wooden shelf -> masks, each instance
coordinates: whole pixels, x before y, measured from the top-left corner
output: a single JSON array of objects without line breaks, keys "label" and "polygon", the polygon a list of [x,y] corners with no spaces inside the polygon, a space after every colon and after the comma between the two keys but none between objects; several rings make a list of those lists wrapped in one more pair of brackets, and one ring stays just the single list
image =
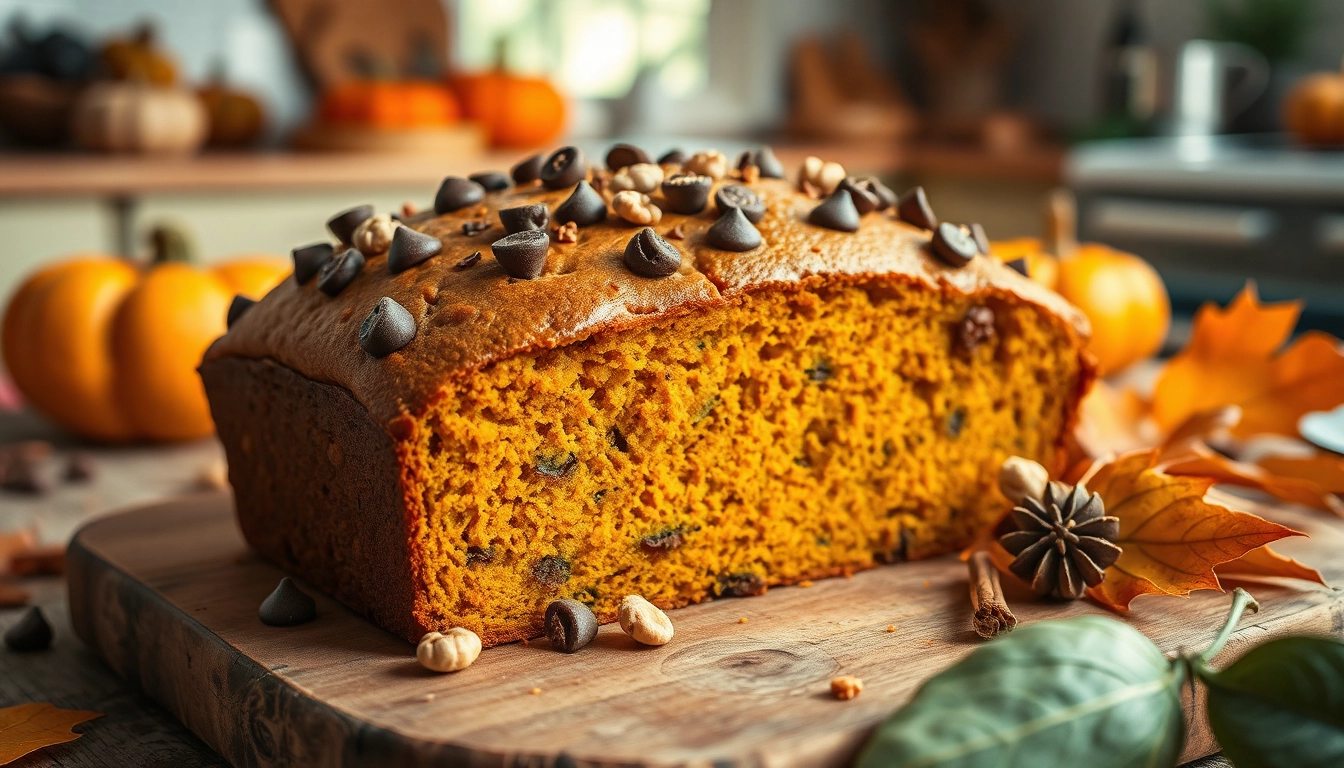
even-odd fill
[{"label": "wooden shelf", "polygon": [[[476,155],[354,154],[283,152],[210,153],[180,158],[93,155],[78,153],[0,153],[0,196],[132,196],[157,193],[311,189],[348,186],[433,186],[447,175],[464,175],[487,169],[508,169],[522,154],[514,151]],[[1013,153],[991,154],[978,149],[932,145],[794,145],[775,148],[785,168],[796,168],[808,154],[839,162],[853,173],[882,173],[942,174],[1051,182],[1059,179],[1064,151],[1050,146]]]}]

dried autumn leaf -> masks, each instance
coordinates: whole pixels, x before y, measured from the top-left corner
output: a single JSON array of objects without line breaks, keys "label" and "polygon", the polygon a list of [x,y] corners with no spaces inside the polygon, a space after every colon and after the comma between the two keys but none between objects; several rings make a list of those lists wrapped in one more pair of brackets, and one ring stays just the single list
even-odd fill
[{"label": "dried autumn leaf", "polygon": [[1328,492],[1336,494],[1344,494],[1344,458],[1323,454],[1306,457],[1266,457],[1258,462],[1259,466],[1271,474],[1283,478],[1293,478],[1311,482]]},{"label": "dried autumn leaf", "polygon": [[1101,494],[1107,513],[1121,519],[1117,542],[1124,550],[1118,561],[1107,570],[1104,583],[1088,590],[1088,595],[1116,611],[1125,612],[1133,599],[1144,594],[1164,594],[1184,596],[1197,589],[1222,589],[1213,568],[1273,541],[1300,533],[1248,513],[1234,511],[1204,500],[1214,481],[1208,478],[1172,476],[1154,468],[1158,450],[1129,453],[1101,467],[1088,484],[1088,489]]},{"label": "dried autumn leaf", "polygon": [[1331,512],[1344,517],[1344,503],[1312,481],[1279,476],[1257,465],[1234,461],[1217,453],[1203,443],[1191,443],[1181,453],[1161,457],[1159,467],[1168,474],[1208,478],[1214,482],[1260,490],[1282,500]]},{"label": "dried autumn leaf", "polygon": [[1250,551],[1239,558],[1216,566],[1215,571],[1220,578],[1235,579],[1239,577],[1278,577],[1309,581],[1325,586],[1326,582],[1318,571],[1292,558],[1276,553],[1266,545]]},{"label": "dried autumn leaf", "polygon": [[73,741],[81,736],[72,731],[73,726],[102,716],[102,713],[60,709],[48,703],[29,703],[0,709],[0,765],[4,765],[36,750],[49,746]]},{"label": "dried autumn leaf", "polygon": [[[1095,459],[1108,457],[1153,446],[1160,437],[1149,418],[1150,406],[1131,388],[1117,389],[1098,379],[1080,402],[1077,424],[1073,433],[1074,440],[1084,456]],[[1080,457],[1071,455],[1070,462],[1075,463]]]},{"label": "dried autumn leaf", "polygon": [[1240,405],[1244,416],[1232,433],[1239,438],[1264,433],[1295,435],[1298,418],[1312,410],[1328,410],[1344,402],[1344,350],[1336,338],[1320,332],[1308,332],[1280,352],[1290,336],[1302,307],[1298,301],[1261,306],[1252,282],[1224,310],[1208,303],[1197,312],[1189,345],[1166,364],[1156,384],[1153,399],[1153,416],[1164,431],[1170,431],[1194,414],[1223,405]]}]

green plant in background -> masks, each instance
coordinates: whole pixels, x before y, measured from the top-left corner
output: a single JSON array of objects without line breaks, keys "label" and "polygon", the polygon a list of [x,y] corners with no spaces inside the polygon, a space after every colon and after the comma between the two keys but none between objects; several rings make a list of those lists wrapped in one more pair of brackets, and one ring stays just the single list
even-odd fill
[{"label": "green plant in background", "polygon": [[1314,0],[1206,0],[1205,5],[1209,36],[1213,39],[1237,42],[1255,48],[1270,61],[1279,61],[1299,55],[1313,19]]},{"label": "green plant in background", "polygon": [[1228,620],[1205,652],[1168,659],[1146,637],[1122,621],[1101,617],[1041,622],[979,648],[957,664],[929,680],[905,707],[880,726],[858,759],[857,768],[1034,768],[1038,766],[1086,766],[1090,768],[1157,768],[1175,765],[1184,741],[1184,717],[1181,706],[1182,686],[1195,677],[1207,685],[1208,720],[1226,755],[1239,768],[1318,768],[1344,766],[1344,643],[1324,638],[1287,638],[1260,645],[1219,673],[1208,662],[1224,647],[1245,609],[1258,610],[1258,604],[1243,589],[1236,589]]}]

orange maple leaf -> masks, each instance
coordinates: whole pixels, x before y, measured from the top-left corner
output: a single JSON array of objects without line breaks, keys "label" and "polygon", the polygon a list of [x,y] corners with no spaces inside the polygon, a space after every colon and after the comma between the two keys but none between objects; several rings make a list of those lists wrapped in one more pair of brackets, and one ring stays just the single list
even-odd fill
[{"label": "orange maple leaf", "polygon": [[1344,457],[1322,454],[1307,457],[1267,457],[1257,462],[1263,469],[1279,477],[1296,479],[1312,483],[1326,491],[1337,494],[1344,494]]},{"label": "orange maple leaf", "polygon": [[1234,580],[1244,577],[1276,577],[1309,581],[1326,586],[1326,582],[1318,571],[1294,559],[1274,552],[1266,545],[1249,551],[1240,558],[1215,566],[1215,572],[1220,578]]},{"label": "orange maple leaf", "polygon": [[1320,332],[1307,332],[1284,349],[1302,308],[1300,302],[1261,305],[1253,283],[1249,283],[1224,310],[1207,303],[1196,314],[1190,343],[1164,366],[1154,390],[1152,415],[1164,432],[1172,430],[1195,413],[1224,405],[1240,405],[1244,416],[1232,433],[1239,438],[1265,433],[1295,435],[1298,418],[1312,410],[1330,410],[1344,401],[1344,349],[1336,338]]},{"label": "orange maple leaf", "polygon": [[1235,511],[1207,501],[1205,495],[1214,482],[1212,478],[1172,476],[1153,467],[1161,454],[1156,450],[1131,452],[1101,467],[1087,483],[1088,489],[1101,494],[1107,514],[1120,518],[1117,543],[1124,551],[1115,564],[1107,569],[1105,582],[1088,590],[1088,595],[1109,608],[1125,613],[1133,599],[1143,594],[1187,595],[1195,589],[1222,589],[1213,567],[1239,558],[1261,546],[1284,537],[1302,534],[1249,513]]},{"label": "orange maple leaf", "polygon": [[48,703],[29,703],[0,709],[0,765],[4,765],[43,747],[77,740],[81,736],[72,731],[73,726],[102,716],[102,713],[60,709]]}]

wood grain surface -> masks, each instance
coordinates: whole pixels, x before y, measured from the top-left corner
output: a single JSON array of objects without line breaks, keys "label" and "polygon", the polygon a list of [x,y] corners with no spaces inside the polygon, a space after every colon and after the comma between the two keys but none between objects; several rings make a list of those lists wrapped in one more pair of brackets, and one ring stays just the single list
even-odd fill
[{"label": "wood grain surface", "polygon": [[[594,644],[573,655],[557,654],[544,640],[489,648],[469,670],[447,676],[419,668],[412,647],[316,592],[319,618],[305,626],[281,629],[261,625],[256,610],[283,573],[249,553],[236,529],[227,495],[187,497],[96,521],[78,533],[70,552],[70,610],[75,629],[121,674],[139,685],[234,765],[461,765],[486,766],[723,764],[773,766],[843,765],[872,729],[929,677],[975,648],[964,565],[951,558],[892,566],[801,587],[777,588],[762,597],[720,600],[671,612],[677,636],[663,648],[639,648],[614,625],[604,626]],[[1286,634],[1344,635],[1344,597],[1337,590],[1260,583],[1249,586],[1264,608],[1245,621],[1216,663],[1225,664],[1253,645]],[[1231,601],[1207,591],[1188,599],[1140,599],[1130,620],[1168,653],[1201,648],[1212,639]],[[1344,523],[1322,515],[1236,500],[1228,501],[1312,534],[1278,544],[1278,549],[1321,569],[1332,582],[1344,578]],[[1085,601],[1066,605],[1033,602],[1013,591],[1007,596],[1022,623],[1103,612]],[[1215,752],[1201,712],[1193,711],[1185,761]],[[827,683],[839,674],[857,675],[866,682],[863,694],[850,702],[832,699]]]}]

